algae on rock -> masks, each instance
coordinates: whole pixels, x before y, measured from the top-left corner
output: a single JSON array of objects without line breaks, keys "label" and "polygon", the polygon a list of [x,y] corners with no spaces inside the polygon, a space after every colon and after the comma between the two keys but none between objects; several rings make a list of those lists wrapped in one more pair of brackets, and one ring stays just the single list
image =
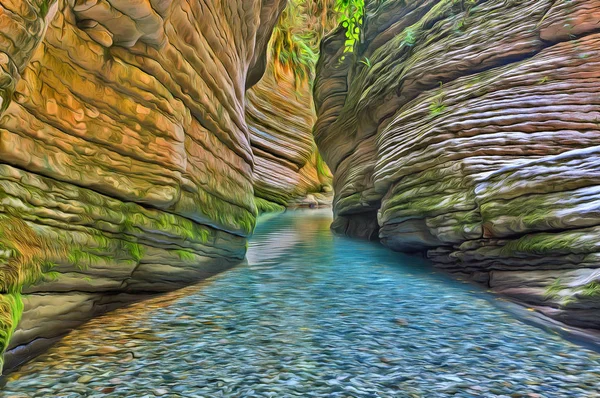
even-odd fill
[{"label": "algae on rock", "polygon": [[[8,344],[7,367],[18,364],[17,352],[27,351],[34,341],[50,341],[97,314],[156,292],[171,290],[217,273],[243,260],[247,237],[252,233],[257,212],[254,200],[253,177],[254,160],[245,117],[246,89],[256,84],[264,73],[268,40],[286,1],[133,2],[120,0],[86,2],[23,0],[0,0],[0,35],[6,39],[0,45],[0,225],[1,291],[14,304],[11,294],[24,293],[21,324]],[[12,311],[3,318],[4,339],[8,338],[20,311]],[[57,254],[46,242],[65,244],[66,252]],[[29,226],[35,234],[13,234]],[[15,219],[6,225],[6,214]],[[46,311],[35,311],[42,304]]]},{"label": "algae on rock", "polygon": [[[334,176],[334,230],[340,233],[378,239],[393,250],[424,252],[436,265],[460,276],[470,278],[524,303],[551,317],[578,327],[600,328],[600,297],[591,293],[599,280],[600,252],[598,198],[600,194],[600,138],[597,64],[600,60],[600,29],[590,21],[600,19],[600,2],[543,0],[531,2],[431,0],[366,2],[360,41],[348,54],[343,30],[336,30],[323,40],[314,91],[318,118],[315,128],[315,139]],[[561,291],[564,306],[546,293],[557,279],[570,288]]]}]

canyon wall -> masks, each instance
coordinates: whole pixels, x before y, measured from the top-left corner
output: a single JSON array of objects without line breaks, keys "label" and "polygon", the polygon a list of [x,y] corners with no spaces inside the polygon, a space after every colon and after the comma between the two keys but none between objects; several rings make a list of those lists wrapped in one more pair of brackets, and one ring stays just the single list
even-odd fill
[{"label": "canyon wall", "polygon": [[425,253],[438,267],[486,285],[554,319],[582,328],[600,328],[600,100],[600,0],[478,0],[368,1],[360,38],[353,52],[344,52],[345,32],[339,28],[322,42],[314,94],[318,116],[314,137],[334,176],[334,230],[339,233],[379,240],[393,250]]},{"label": "canyon wall", "polygon": [[246,118],[250,132],[250,139],[254,156],[254,189],[259,210],[296,205],[318,206],[330,203],[331,177],[328,169],[317,150],[312,133],[312,127],[316,119],[311,88],[308,80],[296,81],[292,70],[275,71],[274,64],[270,61],[263,79],[247,93]]},{"label": "canyon wall", "polygon": [[8,348],[9,367],[29,356],[61,334],[95,314],[152,293],[166,291],[206,277],[243,260],[247,239],[255,224],[256,209],[253,191],[254,152],[245,118],[246,91],[261,79],[267,62],[266,51],[271,32],[286,1],[280,0],[227,1],[202,0],[0,0],[0,293],[0,353]]}]

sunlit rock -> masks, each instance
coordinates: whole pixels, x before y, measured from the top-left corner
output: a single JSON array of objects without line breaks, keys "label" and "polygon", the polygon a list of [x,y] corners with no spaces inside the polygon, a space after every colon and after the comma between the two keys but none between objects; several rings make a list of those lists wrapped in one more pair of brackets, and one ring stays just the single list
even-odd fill
[{"label": "sunlit rock", "polygon": [[[254,154],[245,117],[246,89],[257,83],[265,71],[267,43],[285,1],[219,1],[109,0],[79,1],[0,0],[0,235],[19,219],[20,230],[36,242],[54,242],[65,251],[59,255],[43,250],[34,258],[28,258],[29,250],[4,234],[0,239],[0,351],[8,347],[17,362],[39,350],[28,343],[49,341],[97,313],[151,293],[167,291],[214,274],[244,259],[247,236],[252,232],[257,212],[254,199]],[[23,317],[9,345],[8,341],[22,312]],[[301,154],[306,164],[314,145]]]}]

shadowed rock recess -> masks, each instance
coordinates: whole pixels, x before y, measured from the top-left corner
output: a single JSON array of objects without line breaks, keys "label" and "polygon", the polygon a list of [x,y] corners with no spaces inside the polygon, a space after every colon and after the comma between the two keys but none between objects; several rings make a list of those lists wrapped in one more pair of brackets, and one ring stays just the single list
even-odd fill
[{"label": "shadowed rock recess", "polygon": [[[285,206],[327,186],[310,130],[315,118],[307,85],[297,97],[288,95],[284,84],[275,92],[272,75],[250,92],[246,124],[246,90],[258,83],[266,69],[268,41],[286,1],[280,0],[219,1],[215,0],[0,0],[0,356],[5,349],[8,368],[28,358],[59,336],[94,315],[152,293],[172,290],[225,269],[245,258],[247,236],[253,231],[257,212],[253,185],[263,207],[271,201]],[[288,117],[286,131],[272,114],[265,112],[266,103],[279,100],[288,97],[277,117]],[[275,182],[268,170],[280,175]]]},{"label": "shadowed rock recess", "polygon": [[334,230],[345,235],[376,239],[395,251],[424,252],[438,267],[479,282],[528,305],[547,316],[577,327],[600,328],[600,96],[600,0],[399,1],[367,1],[361,40],[352,54],[344,53],[344,31],[338,30],[323,40],[314,91],[318,116],[314,137],[334,176]]}]

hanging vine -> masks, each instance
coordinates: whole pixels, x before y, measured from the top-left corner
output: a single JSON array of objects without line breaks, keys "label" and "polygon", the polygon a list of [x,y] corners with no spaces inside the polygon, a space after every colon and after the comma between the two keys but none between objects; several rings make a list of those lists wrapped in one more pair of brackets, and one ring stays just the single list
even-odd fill
[{"label": "hanging vine", "polygon": [[339,21],[344,28],[346,28],[346,39],[344,52],[353,52],[356,44],[360,39],[360,34],[363,23],[364,11],[365,3],[364,5],[364,0],[336,0],[335,9]]},{"label": "hanging vine", "polygon": [[352,52],[355,45],[359,40],[363,20],[364,6],[364,0],[288,0],[287,6],[280,17],[272,36],[270,46],[270,55],[273,61],[275,77],[279,79],[285,74],[292,73],[294,77],[296,86],[311,80],[318,57],[318,47],[323,36],[340,24],[345,28],[346,32],[345,52]]}]

